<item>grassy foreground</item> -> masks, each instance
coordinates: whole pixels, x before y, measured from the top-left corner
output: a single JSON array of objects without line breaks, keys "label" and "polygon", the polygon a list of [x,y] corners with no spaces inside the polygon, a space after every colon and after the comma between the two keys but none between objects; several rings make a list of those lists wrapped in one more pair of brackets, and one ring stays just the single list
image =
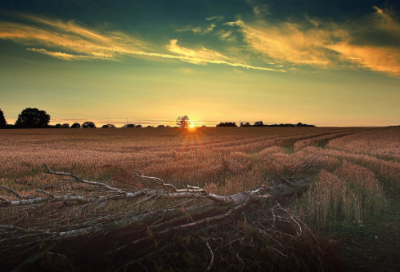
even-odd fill
[{"label": "grassy foreground", "polygon": [[[68,183],[44,172],[43,163],[59,171],[71,172],[87,179],[106,182],[112,186],[131,186],[134,191],[155,186],[133,176],[136,168],[147,175],[162,178],[178,186],[183,182],[200,187],[219,195],[229,195],[267,185],[272,185],[284,177],[296,179],[299,173],[290,175],[295,166],[313,156],[318,156],[318,171],[314,173],[301,173],[313,181],[304,193],[280,200],[280,204],[290,208],[298,213],[303,222],[307,223],[325,241],[327,253],[338,249],[349,271],[395,271],[399,269],[398,256],[399,248],[399,205],[396,197],[400,190],[400,129],[394,128],[209,128],[193,131],[166,129],[86,129],[6,130],[0,131],[0,185],[13,189],[23,195],[35,195],[39,189],[62,195],[69,190]],[[0,213],[0,225],[22,224],[24,220],[29,223],[23,212],[17,215],[12,208],[1,208]],[[18,199],[12,193],[2,190],[0,195],[10,201]],[[116,204],[106,212],[115,213],[124,208]],[[79,269],[71,259],[71,269]],[[218,267],[217,259],[213,269]],[[156,269],[147,265],[146,269]],[[263,258],[261,253],[257,258]]]}]

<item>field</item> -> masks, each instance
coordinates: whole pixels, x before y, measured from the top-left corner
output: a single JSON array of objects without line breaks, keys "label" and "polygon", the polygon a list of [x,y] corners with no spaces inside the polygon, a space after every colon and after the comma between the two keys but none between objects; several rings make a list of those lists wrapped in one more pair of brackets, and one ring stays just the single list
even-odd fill
[{"label": "field", "polygon": [[[399,213],[399,201],[395,198],[400,192],[400,128],[261,128],[252,127],[248,128],[203,128],[192,131],[176,128],[78,129],[50,129],[0,130],[0,184],[17,192],[21,195],[41,195],[36,190],[43,190],[59,196],[71,190],[70,180],[60,180],[58,176],[46,174],[43,164],[47,164],[51,169],[75,174],[87,180],[106,182],[111,186],[129,188],[133,191],[159,187],[135,176],[135,170],[146,176],[161,178],[181,189],[187,184],[199,187],[218,195],[230,195],[264,186],[271,186],[284,177],[293,180],[307,177],[311,182],[306,190],[281,202],[293,210],[316,232],[327,238],[330,244],[338,244],[345,263],[351,271],[366,271],[349,257],[354,256],[364,266],[376,269],[400,269],[400,264],[394,260],[396,252],[400,252]],[[0,225],[11,225],[28,220],[11,216],[16,208],[1,208],[0,213]],[[312,158],[318,171],[288,174],[294,167]],[[386,262],[378,260],[380,255],[373,252],[369,255],[368,250],[373,250],[377,243],[385,249]],[[18,196],[8,190],[1,190],[0,195],[8,201],[18,201]],[[355,249],[357,243],[369,248],[362,255]],[[388,241],[381,241],[381,234],[388,236],[387,227],[392,228]],[[386,229],[377,227],[377,221],[386,223]],[[114,205],[112,209],[114,213],[122,207]]]}]

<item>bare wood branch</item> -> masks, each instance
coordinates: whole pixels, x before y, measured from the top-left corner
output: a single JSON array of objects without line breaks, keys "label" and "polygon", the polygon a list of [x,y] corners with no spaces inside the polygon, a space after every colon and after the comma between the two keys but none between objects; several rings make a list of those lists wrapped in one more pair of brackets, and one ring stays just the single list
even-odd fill
[{"label": "bare wood branch", "polygon": [[214,254],[207,240],[205,239],[203,239],[207,247],[210,252],[211,256],[210,262],[207,268],[207,271],[211,270],[212,266],[214,262]]},{"label": "bare wood branch", "polygon": [[10,192],[19,198],[27,198],[23,196],[22,196],[12,189],[4,186],[0,185],[0,189],[1,188],[9,192]]},{"label": "bare wood branch", "polygon": [[102,187],[112,191],[115,191],[121,193],[125,193],[125,192],[117,188],[112,187],[104,183],[91,181],[81,179],[80,177],[75,175],[71,173],[59,172],[52,171],[46,164],[43,165],[47,168],[47,173],[55,175],[65,176],[69,176],[73,178],[74,178],[75,181],[91,185],[96,186]]}]

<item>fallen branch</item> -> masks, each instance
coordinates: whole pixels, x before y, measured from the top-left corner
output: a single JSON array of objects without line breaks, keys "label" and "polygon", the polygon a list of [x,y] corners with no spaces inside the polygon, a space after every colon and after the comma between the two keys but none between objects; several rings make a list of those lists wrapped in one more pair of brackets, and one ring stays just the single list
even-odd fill
[{"label": "fallen branch", "polygon": [[[68,177],[68,182],[79,182],[87,188],[101,188],[101,190],[83,190],[70,192],[37,190],[46,197],[22,196],[13,189],[4,186],[0,187],[21,200],[8,200],[0,195],[0,213],[8,215],[0,220],[0,261],[10,268],[22,269],[22,259],[31,264],[37,262],[45,252],[37,249],[53,250],[58,255],[69,260],[72,268],[74,264],[73,257],[82,258],[78,253],[100,250],[95,244],[99,241],[111,241],[112,247],[104,244],[104,254],[118,264],[110,270],[125,269],[147,262],[157,256],[164,256],[162,252],[174,251],[190,252],[187,246],[190,242],[203,244],[196,251],[196,257],[206,252],[212,256],[203,269],[218,269],[231,262],[222,256],[232,254],[241,266],[255,267],[248,261],[252,256],[239,255],[240,248],[247,248],[251,251],[268,241],[268,254],[274,258],[287,258],[292,239],[309,236],[315,239],[310,229],[292,212],[279,206],[269,209],[259,209],[260,205],[267,205],[274,198],[292,194],[307,187],[311,180],[306,178],[287,182],[281,182],[226,196],[214,194],[201,187],[188,185],[184,189],[180,189],[160,178],[142,175],[138,170],[135,177],[153,182],[163,188],[141,190],[130,192],[102,182],[85,180],[74,174],[54,171],[45,165],[47,174]],[[168,256],[174,265],[182,265],[182,259]],[[245,223],[238,224],[243,217],[244,213]],[[303,167],[297,167],[298,171],[303,171]],[[187,235],[186,239],[180,238],[183,234]],[[118,258],[125,258],[122,264]],[[122,256],[130,256],[130,260]]]}]

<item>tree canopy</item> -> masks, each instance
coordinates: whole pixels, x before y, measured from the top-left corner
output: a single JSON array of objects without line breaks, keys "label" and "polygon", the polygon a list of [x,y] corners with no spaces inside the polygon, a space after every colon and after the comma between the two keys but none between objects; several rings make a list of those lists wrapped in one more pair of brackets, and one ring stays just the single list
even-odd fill
[{"label": "tree canopy", "polygon": [[74,123],[71,127],[72,128],[79,128],[82,126],[78,123]]},{"label": "tree canopy", "polygon": [[7,124],[7,123],[4,116],[3,112],[0,108],[0,128],[5,128]]},{"label": "tree canopy", "polygon": [[82,124],[82,128],[96,128],[96,125],[93,123],[95,122],[87,121]]},{"label": "tree canopy", "polygon": [[15,126],[19,127],[28,128],[40,128],[47,127],[50,121],[51,116],[44,111],[36,108],[26,108],[20,113],[16,122],[15,121]]},{"label": "tree canopy", "polygon": [[177,118],[176,123],[179,127],[185,128],[189,126],[190,125],[190,121],[188,116],[184,115],[186,116],[179,117]]},{"label": "tree canopy", "polygon": [[217,123],[216,127],[237,127],[236,123],[234,122],[222,122],[218,124]]}]

